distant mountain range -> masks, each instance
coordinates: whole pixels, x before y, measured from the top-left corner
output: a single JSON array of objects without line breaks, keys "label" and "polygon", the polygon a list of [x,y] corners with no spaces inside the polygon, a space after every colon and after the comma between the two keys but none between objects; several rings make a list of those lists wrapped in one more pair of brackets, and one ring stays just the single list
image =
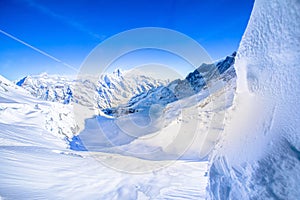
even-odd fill
[{"label": "distant mountain range", "polygon": [[123,73],[119,69],[110,74],[105,74],[100,77],[99,80],[91,81],[94,79],[79,79],[75,77],[72,77],[44,74],[32,76],[27,76],[16,82],[15,83],[31,93],[34,96],[40,99],[53,102],[59,102],[64,104],[75,103],[89,107],[103,109],[113,107],[127,102],[133,96],[163,85],[168,82],[164,80],[157,80],[151,77],[132,74],[130,74],[130,78],[125,77]]},{"label": "distant mountain range", "polygon": [[27,76],[15,82],[16,85],[20,86],[31,93],[34,96],[40,99],[53,102],[59,102],[64,104],[75,103],[95,109],[103,110],[108,115],[134,112],[139,108],[148,107],[153,104],[165,105],[175,101],[192,95],[200,91],[204,88],[209,86],[210,83],[220,79],[225,81],[230,79],[236,75],[233,66],[236,53],[233,54],[215,63],[209,64],[203,64],[194,71],[190,73],[182,80],[178,79],[171,82],[164,80],[158,80],[152,77],[128,72],[124,72],[119,69],[110,74],[103,74],[98,80],[77,78],[77,77],[42,74],[33,76]]},{"label": "distant mountain range", "polygon": [[106,114],[111,115],[120,115],[135,112],[141,109],[146,109],[154,104],[158,104],[164,106],[170,103],[184,98],[189,97],[199,92],[203,89],[207,89],[213,84],[219,81],[223,81],[225,83],[231,79],[236,76],[234,67],[233,66],[235,60],[236,52],[233,53],[233,54],[215,63],[209,64],[203,64],[195,70],[187,75],[185,79],[182,80],[178,79],[171,82],[165,85],[162,85],[157,87],[153,87],[138,94],[130,99],[127,104],[120,105],[116,107],[110,107],[103,110]]}]

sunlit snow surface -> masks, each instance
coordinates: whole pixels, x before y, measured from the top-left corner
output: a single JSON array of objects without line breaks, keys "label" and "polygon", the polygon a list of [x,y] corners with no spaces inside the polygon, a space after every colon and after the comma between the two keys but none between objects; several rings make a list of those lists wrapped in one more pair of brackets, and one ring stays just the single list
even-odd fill
[{"label": "sunlit snow surface", "polygon": [[[230,58],[229,70],[220,77],[216,77],[210,84],[210,90],[206,89],[189,97],[165,105],[160,102],[143,111],[122,115],[116,118],[102,113],[96,117],[91,107],[77,104],[70,102],[66,104],[58,98],[56,102],[50,102],[56,99],[49,99],[45,102],[42,94],[41,101],[32,96],[32,88],[37,85],[28,81],[23,89],[0,76],[0,164],[0,197],[11,199],[153,199],[203,199],[207,197],[206,187],[208,183],[208,166],[207,155],[214,145],[222,128],[222,120],[219,126],[211,122],[219,112],[221,116],[231,104],[235,85],[233,62]],[[80,107],[81,120],[75,119],[72,110],[75,105]],[[153,103],[152,94],[134,108],[139,109],[141,104],[143,109],[148,101]],[[184,129],[184,133],[175,144],[174,137],[182,125]],[[36,81],[50,82],[54,79],[44,81],[45,75],[37,77]],[[54,95],[57,91],[65,91],[60,87],[52,87]],[[147,124],[146,130],[141,126],[132,126],[133,122],[140,125]],[[178,151],[177,147],[184,143],[188,145]],[[53,84],[60,84],[63,79],[58,77],[59,82]],[[134,83],[128,82],[130,88]],[[171,149],[169,143],[174,143]],[[151,154],[153,150],[158,153]],[[232,78],[229,82],[228,77]]]},{"label": "sunlit snow surface", "polygon": [[256,0],[248,26],[240,44],[235,65],[237,76],[237,90],[234,100],[233,106],[228,113],[223,135],[212,157],[209,175],[210,185],[209,190],[211,199],[288,199],[292,200],[300,198],[300,119],[299,114],[300,106],[299,102],[300,96],[300,38],[300,2],[296,0],[275,0],[271,1],[265,0]]},{"label": "sunlit snow surface", "polygon": [[[147,135],[122,136],[122,130],[112,134],[110,138],[114,145],[101,140],[101,143],[88,142],[91,135],[85,133],[91,133],[95,123],[118,123],[115,119],[103,115],[96,118],[91,116],[87,117],[88,126],[77,125],[72,115],[72,105],[41,101],[30,96],[29,93],[0,76],[0,198],[9,199],[206,199],[298,199],[300,195],[299,185],[300,157],[299,95],[300,75],[299,71],[300,55],[299,43],[300,27],[300,4],[298,0],[275,1],[256,0],[250,21],[239,48],[236,68],[238,77],[236,94],[233,105],[226,116],[224,133],[219,137],[218,131],[222,132],[223,126],[211,126],[210,122],[214,114],[224,112],[231,104],[234,87],[234,80],[221,90],[213,94],[207,94],[203,91],[189,98],[168,104],[163,113],[166,123],[153,123],[151,139],[143,140]],[[177,162],[169,162],[170,154],[163,141],[172,140],[172,131],[180,121],[184,124],[199,120],[198,138]],[[71,142],[71,150],[66,138],[71,138],[78,129],[82,130],[80,138],[85,140],[84,148],[89,147],[91,151],[84,151]],[[199,115],[192,115],[187,118],[180,118],[177,112],[178,104],[183,105],[181,108],[188,113],[199,108]],[[160,157],[152,157],[136,156],[143,151],[148,151],[154,149],[161,149]],[[124,166],[131,171],[144,173],[127,173],[107,163],[115,163],[116,160],[124,160]],[[209,156],[209,162],[205,156],[217,142],[213,154]],[[134,164],[142,160],[149,171]],[[118,119],[121,124],[127,124],[128,117]],[[225,102],[218,103],[218,99],[226,94]],[[213,134],[205,135],[210,128],[217,131]],[[162,130],[162,134],[156,134],[156,130]],[[131,156],[128,152],[135,153]]]},{"label": "sunlit snow surface", "polygon": [[[116,155],[112,154],[83,152],[68,150],[67,144],[59,138],[46,131],[44,126],[45,116],[43,112],[37,105],[48,107],[58,106],[58,103],[45,102],[37,100],[32,97],[25,91],[1,77],[0,96],[0,103],[1,108],[0,113],[1,118],[0,127],[0,161],[1,165],[0,172],[0,194],[2,198],[6,199],[204,199],[206,194],[205,190],[207,183],[207,161],[198,162],[178,161],[163,169],[143,174],[130,174],[114,170],[104,166],[95,159],[95,156],[105,159],[114,159]],[[155,162],[149,162],[149,165],[155,164]],[[60,110],[68,108],[61,107]]]}]

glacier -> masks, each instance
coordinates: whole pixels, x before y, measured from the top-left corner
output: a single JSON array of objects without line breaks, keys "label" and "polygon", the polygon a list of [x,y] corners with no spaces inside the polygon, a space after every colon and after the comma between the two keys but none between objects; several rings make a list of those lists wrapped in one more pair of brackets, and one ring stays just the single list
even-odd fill
[{"label": "glacier", "polygon": [[300,49],[299,45],[300,39],[300,2],[296,0],[274,0],[270,1],[264,0],[256,0],[248,25],[238,50],[235,66],[237,77],[237,88],[232,108],[228,111],[223,134],[211,157],[209,177],[209,187],[210,199],[299,199],[300,195],[299,185],[300,179],[300,122],[299,118],[300,78]]}]

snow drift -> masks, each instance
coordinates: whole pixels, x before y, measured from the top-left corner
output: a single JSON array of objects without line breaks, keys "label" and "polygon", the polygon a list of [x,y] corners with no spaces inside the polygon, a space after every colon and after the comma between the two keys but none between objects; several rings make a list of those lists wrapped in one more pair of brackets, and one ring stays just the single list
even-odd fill
[{"label": "snow drift", "polygon": [[300,60],[300,12],[300,2],[296,0],[274,0],[270,1],[264,0],[256,0],[249,23],[239,48],[235,65],[237,76],[237,89],[233,107],[229,111],[222,139],[219,143],[211,159],[209,192],[212,199],[297,199],[300,195],[299,183],[300,179],[300,121],[299,114],[300,106],[299,102],[300,94],[300,70],[299,66]]}]

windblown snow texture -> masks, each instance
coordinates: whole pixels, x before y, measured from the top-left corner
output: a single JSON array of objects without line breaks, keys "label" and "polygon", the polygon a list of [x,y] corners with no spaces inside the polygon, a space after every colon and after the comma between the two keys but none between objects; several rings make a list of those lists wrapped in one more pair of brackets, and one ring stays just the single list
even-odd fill
[{"label": "windblown snow texture", "polygon": [[210,183],[208,191],[212,199],[285,199],[289,200],[299,199],[300,195],[300,121],[299,114],[300,106],[299,102],[300,94],[300,70],[299,66],[300,60],[300,2],[296,0],[256,0],[249,23],[239,48],[235,66],[237,74],[237,90],[233,106],[228,114],[224,134],[212,157],[209,175]]}]

